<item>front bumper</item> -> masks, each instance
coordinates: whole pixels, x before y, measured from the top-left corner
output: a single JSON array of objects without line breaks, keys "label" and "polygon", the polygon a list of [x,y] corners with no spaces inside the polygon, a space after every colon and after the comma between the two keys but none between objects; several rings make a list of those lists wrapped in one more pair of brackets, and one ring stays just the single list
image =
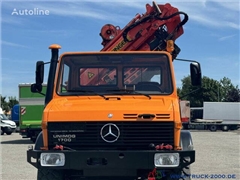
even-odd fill
[{"label": "front bumper", "polygon": [[17,126],[13,126],[9,127],[6,127],[2,128],[4,129],[4,132],[9,133],[11,133],[15,131],[16,127]]},{"label": "front bumper", "polygon": [[[81,171],[84,176],[137,176],[138,172],[142,170],[147,170],[151,171],[155,168],[154,163],[154,157],[155,153],[179,153],[180,161],[179,166],[170,168],[171,167],[157,168],[166,170],[175,169],[181,169],[189,165],[195,161],[195,150],[183,151],[157,151],[153,150],[125,151],[99,150],[77,151],[61,150],[55,151],[51,150],[47,151],[37,150],[27,150],[27,161],[31,164],[37,168],[44,168],[72,170],[77,170]],[[42,167],[40,163],[40,156],[42,152],[49,153],[64,153],[65,157],[65,162],[64,166],[52,167]]]}]

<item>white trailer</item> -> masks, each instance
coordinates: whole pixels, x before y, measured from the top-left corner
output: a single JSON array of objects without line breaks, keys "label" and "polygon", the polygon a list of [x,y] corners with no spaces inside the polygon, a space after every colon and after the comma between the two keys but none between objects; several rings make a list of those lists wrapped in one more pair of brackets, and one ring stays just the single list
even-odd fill
[{"label": "white trailer", "polygon": [[[203,107],[197,108],[191,108],[191,112],[202,110],[203,112],[203,117],[201,118],[195,118],[189,113],[190,120],[187,122],[183,122],[183,127],[186,129],[207,129],[211,131],[215,131],[220,130],[224,131],[233,130],[237,130],[240,126],[240,102],[203,102]],[[184,106],[180,108],[184,110],[182,111],[189,112],[183,109],[185,108],[190,108],[188,107],[184,107]],[[186,117],[186,112],[185,115]]]}]

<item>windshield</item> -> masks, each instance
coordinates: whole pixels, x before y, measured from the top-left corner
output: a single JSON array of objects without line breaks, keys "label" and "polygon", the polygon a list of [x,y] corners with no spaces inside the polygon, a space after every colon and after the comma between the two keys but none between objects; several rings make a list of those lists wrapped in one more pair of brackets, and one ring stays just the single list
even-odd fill
[{"label": "windshield", "polygon": [[7,116],[3,114],[0,114],[0,119],[3,120],[8,120]]},{"label": "windshield", "polygon": [[169,60],[167,56],[163,54],[100,54],[88,55],[84,54],[78,55],[67,55],[63,56],[60,66],[60,71],[58,79],[58,89],[57,93],[61,95],[77,95],[116,94],[154,94],[159,95],[172,93],[172,81],[170,69]]}]

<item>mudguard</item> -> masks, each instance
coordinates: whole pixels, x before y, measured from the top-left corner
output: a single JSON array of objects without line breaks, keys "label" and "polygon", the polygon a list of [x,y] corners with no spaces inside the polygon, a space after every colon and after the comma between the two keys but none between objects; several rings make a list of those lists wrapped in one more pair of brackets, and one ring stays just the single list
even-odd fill
[{"label": "mudguard", "polygon": [[191,135],[190,131],[186,130],[181,130],[180,139],[180,147],[182,147],[182,150],[190,150],[189,147],[189,145],[193,146],[192,138]]},{"label": "mudguard", "polygon": [[42,131],[41,131],[38,136],[36,140],[34,150],[42,150],[39,148],[43,147],[43,140]]}]

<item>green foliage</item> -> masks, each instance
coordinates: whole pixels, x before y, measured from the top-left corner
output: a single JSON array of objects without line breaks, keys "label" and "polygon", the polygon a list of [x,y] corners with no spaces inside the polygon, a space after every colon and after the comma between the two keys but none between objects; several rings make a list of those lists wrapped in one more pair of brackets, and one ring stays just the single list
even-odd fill
[{"label": "green foliage", "polygon": [[[237,86],[235,88],[230,79],[225,77],[219,81],[210,78],[205,76],[203,76],[202,81],[202,85],[199,90],[196,90],[200,87],[195,87],[191,85],[191,80],[190,76],[189,76],[182,78],[182,88],[178,88],[178,92],[180,99],[185,100],[189,100],[192,107],[202,107],[204,101],[211,102],[225,101],[226,102],[240,102],[240,91]],[[194,91],[196,92],[192,93],[190,93]]]},{"label": "green foliage", "polygon": [[182,78],[182,88],[178,90],[179,95],[180,99],[185,100],[189,100],[192,107],[197,107],[202,105],[202,90],[198,88],[200,87],[195,87],[191,85],[191,80],[190,76],[189,76]]},{"label": "green foliage", "polygon": [[7,97],[5,97],[1,96],[1,107],[5,112],[9,112],[12,108],[14,105],[19,103],[17,99],[15,98],[17,97],[11,97],[13,96],[9,97],[8,96],[8,100],[7,102]]},{"label": "green foliage", "polygon": [[221,101],[228,102],[236,102],[240,101],[238,100],[239,96],[239,94],[238,92],[238,97],[231,97],[231,95],[236,96],[238,91],[239,91],[238,87],[234,87],[234,85],[232,84],[230,79],[225,77],[224,78],[220,80],[221,86],[221,91],[222,95],[221,97]]},{"label": "green foliage", "polygon": [[240,89],[233,87],[235,88],[231,88],[227,93],[224,100],[226,102],[240,102]]},{"label": "green foliage", "polygon": [[12,96],[8,97],[9,101],[8,102],[8,106],[12,109],[14,105],[19,103],[17,99],[15,98],[17,97],[13,97]]}]

